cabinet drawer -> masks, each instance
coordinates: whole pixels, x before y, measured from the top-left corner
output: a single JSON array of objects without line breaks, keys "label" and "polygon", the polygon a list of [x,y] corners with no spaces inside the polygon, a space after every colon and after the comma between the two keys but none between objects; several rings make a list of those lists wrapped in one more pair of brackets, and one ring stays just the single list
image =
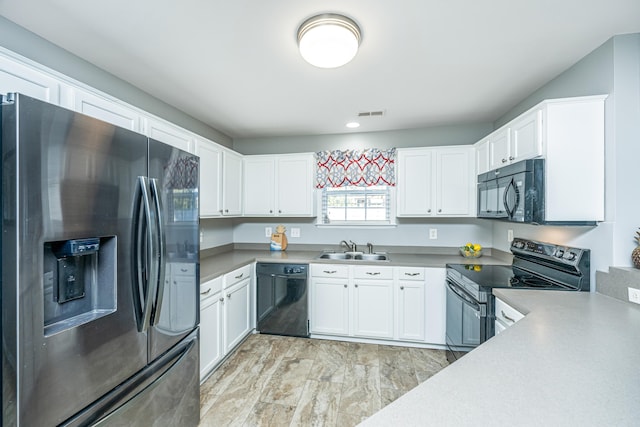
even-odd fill
[{"label": "cabinet drawer", "polygon": [[364,266],[355,266],[354,269],[354,277],[357,279],[393,279],[393,267]]},{"label": "cabinet drawer", "polygon": [[194,277],[196,269],[196,263],[171,263],[171,271],[173,276],[187,276]]},{"label": "cabinet drawer", "polygon": [[247,278],[251,278],[251,270],[252,266],[250,263],[249,265],[242,267],[224,275],[223,278],[223,288],[228,288],[233,285]]},{"label": "cabinet drawer", "polygon": [[200,285],[200,297],[201,303],[221,291],[222,287],[222,276],[215,278],[204,283]]},{"label": "cabinet drawer", "polygon": [[411,267],[397,267],[398,275],[398,279],[400,280],[425,281],[425,271],[423,268]]},{"label": "cabinet drawer", "polygon": [[336,278],[349,278],[349,265],[318,264],[310,264],[310,270],[311,276],[315,277]]},{"label": "cabinet drawer", "polygon": [[502,322],[506,325],[510,326],[524,317],[524,315],[503,301],[496,297],[495,313],[496,319]]}]

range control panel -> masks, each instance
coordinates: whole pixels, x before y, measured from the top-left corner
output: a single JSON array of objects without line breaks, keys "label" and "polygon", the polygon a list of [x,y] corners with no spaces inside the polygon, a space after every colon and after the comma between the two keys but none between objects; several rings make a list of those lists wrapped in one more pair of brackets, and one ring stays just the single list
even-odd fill
[{"label": "range control panel", "polygon": [[573,265],[577,264],[585,251],[584,249],[568,247],[543,242],[539,242],[520,238],[515,238],[511,245],[511,252],[515,254],[527,254],[532,255],[535,257],[551,259],[557,262]]}]

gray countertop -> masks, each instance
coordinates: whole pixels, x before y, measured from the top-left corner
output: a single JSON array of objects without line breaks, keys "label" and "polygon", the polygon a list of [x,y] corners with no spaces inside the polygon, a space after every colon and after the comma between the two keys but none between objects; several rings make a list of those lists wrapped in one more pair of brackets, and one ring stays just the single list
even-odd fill
[{"label": "gray countertop", "polygon": [[390,261],[374,261],[370,262],[359,261],[321,260],[315,259],[321,252],[317,250],[310,251],[296,250],[292,251],[288,250],[283,252],[264,250],[241,250],[237,249],[206,257],[200,257],[200,279],[202,283],[255,261],[266,262],[299,263],[319,263],[334,264],[347,263],[362,265],[411,266],[424,267],[444,267],[448,263],[485,264],[510,264],[502,258],[489,256],[472,259],[467,259],[455,254],[417,254],[389,253]]},{"label": "gray countertop", "polygon": [[366,427],[395,425],[410,426],[485,426],[637,426],[640,422],[640,307],[596,293],[556,292],[548,291],[495,289],[494,294],[527,316],[501,334],[491,339],[362,423]]}]

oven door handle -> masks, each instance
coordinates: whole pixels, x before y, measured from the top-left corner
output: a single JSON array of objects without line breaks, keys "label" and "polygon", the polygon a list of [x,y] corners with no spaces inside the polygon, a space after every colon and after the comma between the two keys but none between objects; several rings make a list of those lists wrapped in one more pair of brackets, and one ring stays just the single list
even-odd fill
[{"label": "oven door handle", "polygon": [[470,295],[465,291],[457,286],[456,284],[451,281],[447,279],[446,282],[449,289],[460,298],[468,305],[478,312],[481,312],[481,308],[478,302]]}]

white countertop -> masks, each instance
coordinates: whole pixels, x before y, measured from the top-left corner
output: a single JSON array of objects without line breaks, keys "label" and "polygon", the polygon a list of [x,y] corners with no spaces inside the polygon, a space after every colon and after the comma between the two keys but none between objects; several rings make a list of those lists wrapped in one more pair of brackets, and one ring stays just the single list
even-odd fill
[{"label": "white countertop", "polygon": [[384,426],[629,426],[640,426],[640,307],[595,293],[497,289],[493,293],[527,316],[498,336],[494,337],[362,423],[365,427]]}]

